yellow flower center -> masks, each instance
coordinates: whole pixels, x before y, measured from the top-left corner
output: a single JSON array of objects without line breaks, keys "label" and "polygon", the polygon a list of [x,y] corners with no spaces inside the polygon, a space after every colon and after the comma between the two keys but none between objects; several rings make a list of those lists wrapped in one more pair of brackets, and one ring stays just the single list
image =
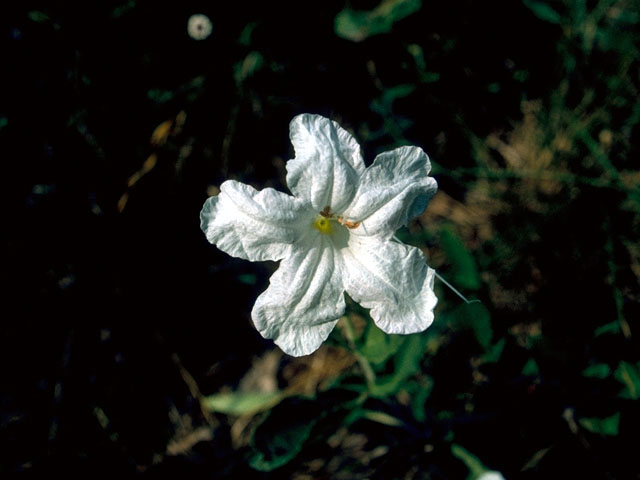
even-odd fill
[{"label": "yellow flower center", "polygon": [[331,234],[333,231],[332,221],[329,218],[322,215],[318,215],[315,219],[313,224],[313,228],[324,234]]}]

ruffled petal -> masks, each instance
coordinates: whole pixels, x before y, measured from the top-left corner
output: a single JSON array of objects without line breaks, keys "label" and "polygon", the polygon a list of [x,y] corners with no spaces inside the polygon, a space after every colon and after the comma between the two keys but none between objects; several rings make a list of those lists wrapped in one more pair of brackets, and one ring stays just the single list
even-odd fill
[{"label": "ruffled petal", "polygon": [[278,269],[271,277],[268,289],[258,297],[252,311],[252,319],[259,332],[266,338],[272,339],[285,353],[295,356],[307,355],[316,350],[327,338],[345,309],[344,289],[342,279],[342,260],[328,236],[318,234],[296,249],[291,256],[282,260]]},{"label": "ruffled petal", "polygon": [[287,183],[291,191],[298,197],[304,199],[318,212],[329,206],[332,212],[341,212],[351,201],[356,191],[359,177],[365,170],[359,145],[352,136],[335,122],[319,115],[303,114],[295,117],[290,124],[290,138],[295,150],[295,159],[287,161]]},{"label": "ruffled petal", "polygon": [[352,222],[360,222],[360,227],[351,231],[357,235],[379,235],[390,238],[398,228],[408,223],[410,219],[420,214],[424,211],[429,200],[437,191],[437,184],[434,178],[428,176],[431,166],[428,156],[419,147],[405,146],[378,155],[373,163],[365,172],[361,178],[353,201],[343,213],[344,218]]},{"label": "ruffled petal", "polygon": [[370,309],[370,315],[380,329],[389,334],[406,334],[424,331],[432,322],[434,317],[433,312],[437,299],[433,290],[434,270],[426,265],[424,254],[415,247],[389,241],[381,241],[379,237],[352,236],[349,241],[349,247],[341,251],[344,260],[345,288],[350,297],[364,307]]},{"label": "ruffled petal", "polygon": [[206,200],[200,215],[201,227],[209,241],[230,255],[252,261],[279,260],[290,254],[293,243],[302,236],[315,215],[298,199],[270,188],[259,191],[245,184],[231,180],[223,183],[220,188],[220,194]]}]

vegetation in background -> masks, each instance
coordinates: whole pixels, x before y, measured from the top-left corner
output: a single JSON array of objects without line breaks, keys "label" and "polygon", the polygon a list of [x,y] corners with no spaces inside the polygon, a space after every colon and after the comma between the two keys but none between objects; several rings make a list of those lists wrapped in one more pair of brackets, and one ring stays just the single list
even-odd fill
[{"label": "vegetation in background", "polygon": [[[32,471],[199,474],[215,478],[475,478],[490,469],[508,478],[635,478],[640,472],[635,434],[640,426],[640,362],[637,320],[640,316],[640,93],[640,2],[633,0],[414,1],[288,2],[255,6],[187,1],[165,7],[142,0],[12,6],[1,34],[7,54],[0,124],[3,176],[2,288],[9,302],[0,340],[3,369],[0,396],[0,472]],[[474,303],[466,303],[436,280],[439,303],[434,324],[421,335],[385,336],[353,301],[326,345],[313,355],[294,360],[260,337],[249,321],[250,308],[276,266],[234,260],[210,246],[199,231],[198,216],[202,203],[228,176],[259,187],[285,188],[284,162],[291,157],[287,122],[302,111],[333,117],[355,134],[369,163],[378,153],[403,144],[420,145],[431,157],[440,189],[422,216],[397,235],[403,242],[423,248],[432,266]],[[212,34],[199,42],[187,35],[187,19],[198,12],[211,18]]]}]

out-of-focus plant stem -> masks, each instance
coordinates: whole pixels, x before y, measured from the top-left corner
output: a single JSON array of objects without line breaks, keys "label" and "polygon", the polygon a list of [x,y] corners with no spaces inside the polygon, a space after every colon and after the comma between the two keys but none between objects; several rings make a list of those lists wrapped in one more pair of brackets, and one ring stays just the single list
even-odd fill
[{"label": "out-of-focus plant stem", "polygon": [[355,343],[355,334],[353,326],[349,317],[345,315],[343,318],[345,326],[344,333],[345,331],[345,336],[363,372],[367,385],[368,390],[371,391],[375,384],[375,374],[369,362],[366,358],[358,349]]}]

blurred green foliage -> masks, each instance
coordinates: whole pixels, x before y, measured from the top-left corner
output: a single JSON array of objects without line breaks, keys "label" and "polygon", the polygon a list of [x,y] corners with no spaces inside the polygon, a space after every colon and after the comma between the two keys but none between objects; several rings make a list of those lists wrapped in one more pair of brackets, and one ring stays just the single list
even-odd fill
[{"label": "blurred green foliage", "polygon": [[620,414],[619,412],[607,418],[581,418],[580,423],[583,427],[592,432],[604,435],[616,436],[619,432]]},{"label": "blurred green foliage", "polygon": [[229,415],[234,415],[238,416],[245,415],[253,415],[259,412],[270,409],[284,399],[285,395],[280,392],[233,392],[231,393],[221,393],[209,396],[204,401],[204,406],[213,412],[217,412]]},{"label": "blurred green foliage", "polygon": [[289,403],[281,405],[269,413],[256,429],[252,439],[252,453],[249,461],[251,466],[258,470],[267,472],[277,469],[290,461],[300,452],[320,418],[311,418],[299,415],[300,411],[305,409],[309,401],[305,403],[304,399],[291,399]]},{"label": "blurred green foliage", "polygon": [[440,245],[448,259],[451,259],[452,265],[452,274],[451,279],[454,285],[461,289],[468,290],[477,290],[481,284],[478,272],[473,258],[467,250],[461,240],[452,228],[446,227],[441,230],[440,237]]},{"label": "blurred green foliage", "polygon": [[[640,363],[637,320],[640,316],[640,147],[640,2],[636,0],[554,0],[426,2],[403,0],[262,4],[184,2],[166,7],[142,0],[12,5],[4,21],[5,81],[0,104],[0,145],[3,162],[3,290],[17,316],[2,328],[1,473],[28,470],[43,472],[195,473],[214,478],[464,478],[499,469],[507,478],[635,478],[640,470],[635,452],[639,427]],[[405,144],[420,145],[430,155],[439,190],[424,214],[397,234],[402,241],[423,249],[430,265],[474,303],[466,304],[437,279],[438,304],[435,323],[423,333],[408,336],[384,335],[363,310],[353,304],[323,349],[302,360],[273,355],[273,343],[262,341],[249,321],[251,306],[268,281],[274,265],[249,264],[218,253],[202,237],[196,216],[203,202],[227,178],[286,191],[284,162],[293,154],[286,135],[289,119],[304,111],[333,117],[355,134],[369,164],[377,153]],[[214,25],[211,37],[197,42],[186,33],[187,18],[198,11],[208,15]]]},{"label": "blurred green foliage", "polygon": [[418,11],[421,7],[421,0],[383,0],[380,4],[373,9],[368,11],[354,10],[348,7],[339,12],[336,16],[335,21],[335,31],[337,35],[343,38],[354,41],[362,41],[371,36],[390,32],[396,22]]},{"label": "blurred green foliage", "polygon": [[640,363],[635,365],[623,361],[619,365],[615,372],[615,378],[626,386],[625,388],[620,395],[624,398],[636,400],[640,398]]}]

